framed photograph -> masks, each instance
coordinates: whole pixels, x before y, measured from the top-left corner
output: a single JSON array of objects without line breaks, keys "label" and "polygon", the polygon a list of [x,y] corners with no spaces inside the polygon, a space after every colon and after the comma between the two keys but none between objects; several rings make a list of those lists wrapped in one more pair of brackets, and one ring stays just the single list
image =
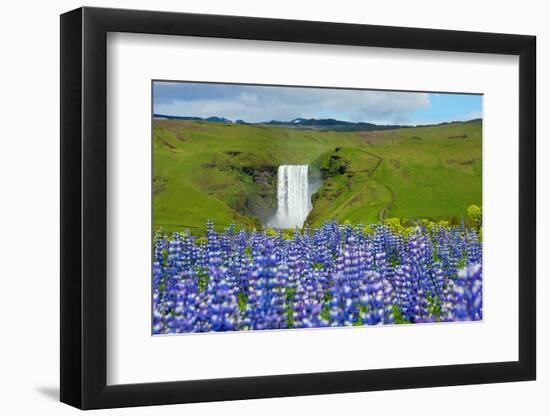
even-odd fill
[{"label": "framed photograph", "polygon": [[530,36],[240,17],[92,8],[81,8],[61,15],[61,402],[87,409],[533,380],[536,374],[535,259],[535,37]]}]

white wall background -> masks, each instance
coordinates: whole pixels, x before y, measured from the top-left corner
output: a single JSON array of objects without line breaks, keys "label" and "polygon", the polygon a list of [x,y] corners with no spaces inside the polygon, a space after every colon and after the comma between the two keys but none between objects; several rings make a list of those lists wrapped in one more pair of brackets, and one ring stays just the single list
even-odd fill
[{"label": "white wall background", "polygon": [[[59,278],[59,14],[82,5],[79,1],[61,0],[56,2],[20,1],[3,4],[0,22],[2,57],[0,67],[2,86],[0,93],[1,122],[0,173],[2,196],[0,207],[0,273],[2,288],[0,295],[1,338],[0,347],[0,409],[3,415],[75,415],[78,411],[58,402]],[[350,413],[361,415],[453,416],[514,415],[544,416],[549,413],[550,367],[547,357],[550,343],[550,307],[545,301],[550,294],[550,286],[546,278],[550,269],[544,258],[550,248],[550,217],[540,215],[550,210],[549,192],[542,189],[550,177],[550,165],[541,166],[550,154],[550,147],[542,139],[550,133],[543,119],[550,95],[550,83],[543,75],[549,73],[550,33],[543,2],[532,0],[517,2],[463,0],[459,2],[426,1],[358,2],[343,0],[332,2],[285,0],[262,2],[251,0],[203,0],[189,3],[175,0],[150,0],[98,1],[88,0],[85,5],[316,20],[531,34],[538,35],[538,154],[539,172],[538,187],[539,235],[538,336],[539,361],[537,382],[320,396],[100,411],[93,415],[158,416],[180,414],[214,416],[273,416],[302,414],[328,416]]]}]

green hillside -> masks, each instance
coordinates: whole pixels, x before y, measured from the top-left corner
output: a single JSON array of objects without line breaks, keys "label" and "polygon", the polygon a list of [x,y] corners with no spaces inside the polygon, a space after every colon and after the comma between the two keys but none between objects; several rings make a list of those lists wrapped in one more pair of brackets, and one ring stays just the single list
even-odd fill
[{"label": "green hillside", "polygon": [[313,209],[307,220],[311,225],[334,217],[339,220],[365,224],[389,217],[397,217],[405,219],[424,218],[456,220],[465,213],[469,204],[481,205],[482,191],[482,170],[481,121],[376,132],[341,132],[299,129],[282,127],[175,120],[154,120],[153,138],[154,166],[153,190],[154,196],[154,226],[169,230],[191,229],[200,232],[209,218],[220,228],[233,222],[248,227],[259,227],[276,211],[276,179],[278,166],[284,164],[309,164],[311,175],[321,177],[324,183],[313,197]]}]

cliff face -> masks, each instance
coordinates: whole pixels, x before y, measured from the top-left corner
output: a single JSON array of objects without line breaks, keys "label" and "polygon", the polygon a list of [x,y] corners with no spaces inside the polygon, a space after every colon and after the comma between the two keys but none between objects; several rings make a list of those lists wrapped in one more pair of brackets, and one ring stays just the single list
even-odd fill
[{"label": "cliff face", "polygon": [[244,209],[242,214],[252,216],[258,218],[263,225],[273,216],[277,208],[277,182],[276,180],[277,166],[260,166],[258,167],[246,167],[242,170],[250,178],[245,178],[244,181],[251,184],[249,191],[243,196],[244,200]]},{"label": "cliff face", "polygon": [[231,208],[241,215],[251,218],[256,226],[266,223],[269,218],[274,214],[277,208],[277,183],[276,179],[278,166],[269,165],[251,153],[234,150],[230,150],[221,155],[217,155],[208,163],[203,165],[206,175],[212,175],[216,171],[220,172],[233,182],[232,187],[222,187],[216,183],[207,183],[202,187],[205,192],[228,203]]}]

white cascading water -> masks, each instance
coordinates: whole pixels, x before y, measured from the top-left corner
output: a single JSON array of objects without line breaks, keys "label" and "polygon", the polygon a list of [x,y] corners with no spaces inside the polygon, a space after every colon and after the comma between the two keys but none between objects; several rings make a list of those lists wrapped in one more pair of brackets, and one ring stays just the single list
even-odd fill
[{"label": "white cascading water", "polygon": [[272,227],[281,228],[289,228],[302,227],[308,215],[312,208],[311,197],[308,180],[308,165],[280,165],[278,169],[277,198],[278,202],[277,211],[275,215],[268,224]]}]

